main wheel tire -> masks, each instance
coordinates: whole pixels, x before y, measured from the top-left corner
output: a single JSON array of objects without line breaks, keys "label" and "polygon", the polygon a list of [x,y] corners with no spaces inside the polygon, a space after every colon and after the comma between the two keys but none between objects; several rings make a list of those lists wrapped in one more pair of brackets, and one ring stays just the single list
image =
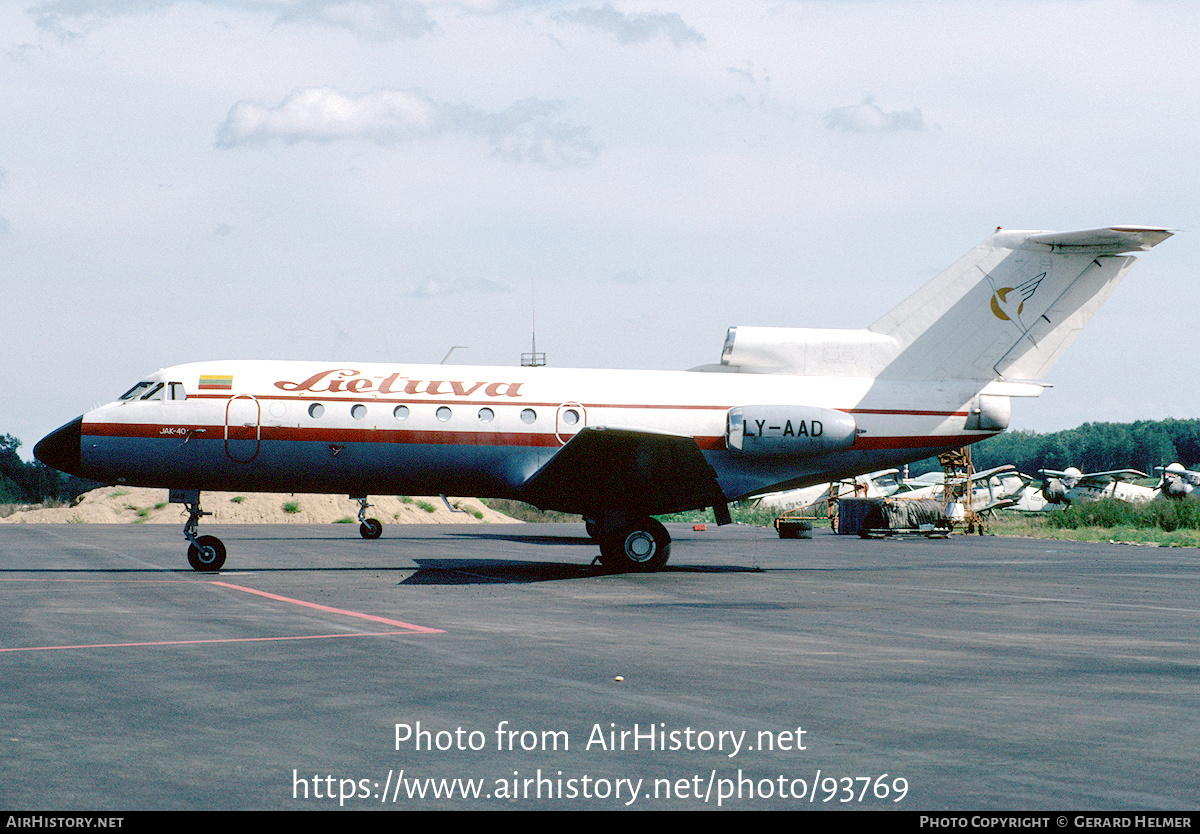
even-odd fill
[{"label": "main wheel tire", "polygon": [[584,517],[585,531],[589,537],[595,539],[597,530],[597,521],[594,519]]},{"label": "main wheel tire", "polygon": [[376,519],[372,518],[367,518],[360,526],[359,531],[361,536],[365,539],[377,539],[381,536],[383,529],[382,523]]},{"label": "main wheel tire", "polygon": [[649,518],[633,524],[626,528],[604,537],[601,541],[601,563],[612,570],[646,572],[660,570],[669,559],[671,538],[665,527],[655,519]]},{"label": "main wheel tire", "polygon": [[194,570],[201,572],[214,572],[220,570],[226,559],[226,549],[221,540],[213,536],[201,536],[188,546],[188,562]]}]

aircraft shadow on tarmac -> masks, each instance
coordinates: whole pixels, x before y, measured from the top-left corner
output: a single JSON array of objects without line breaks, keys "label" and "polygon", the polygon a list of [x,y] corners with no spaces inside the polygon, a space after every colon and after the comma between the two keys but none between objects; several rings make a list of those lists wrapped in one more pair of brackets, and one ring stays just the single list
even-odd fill
[{"label": "aircraft shadow on tarmac", "polygon": [[598,547],[595,541],[589,537],[565,535],[528,535],[513,533],[463,531],[448,533],[446,537],[498,540],[541,545],[565,545]]},{"label": "aircraft shadow on tarmac", "polygon": [[[506,583],[527,583],[547,581],[596,578],[624,573],[607,569],[597,564],[531,562],[491,559],[415,559],[418,565],[417,572],[398,583],[402,585],[423,584],[458,585]],[[728,573],[759,572],[758,568],[739,566],[720,567],[702,566],[668,566],[656,573]]]}]

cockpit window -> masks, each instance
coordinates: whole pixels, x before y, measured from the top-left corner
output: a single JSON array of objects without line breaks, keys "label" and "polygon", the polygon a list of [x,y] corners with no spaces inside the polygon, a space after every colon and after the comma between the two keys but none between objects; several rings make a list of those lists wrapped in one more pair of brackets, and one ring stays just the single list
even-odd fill
[{"label": "cockpit window", "polygon": [[141,381],[120,397],[122,401],[140,400],[145,401],[160,401],[165,399],[176,400],[185,400],[187,396],[182,384],[178,382],[167,383],[154,381]]},{"label": "cockpit window", "polygon": [[157,383],[147,381],[143,381],[138,383],[132,388],[120,397],[120,401],[138,399]]}]

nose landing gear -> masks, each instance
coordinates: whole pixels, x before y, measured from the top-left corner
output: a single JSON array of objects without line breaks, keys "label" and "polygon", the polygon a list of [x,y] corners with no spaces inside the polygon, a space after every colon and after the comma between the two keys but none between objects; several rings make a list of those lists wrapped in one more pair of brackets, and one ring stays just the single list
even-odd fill
[{"label": "nose landing gear", "polygon": [[359,504],[358,520],[360,521],[359,533],[365,539],[377,539],[382,535],[383,525],[379,520],[366,517],[366,510],[371,506],[367,500],[367,496],[358,496],[350,495],[351,500],[357,500]]},{"label": "nose landing gear", "polygon": [[226,559],[226,549],[221,540],[214,536],[198,536],[198,526],[200,517],[213,514],[201,510],[199,490],[169,490],[169,499],[170,503],[182,503],[190,515],[183,529],[184,536],[189,542],[188,561],[192,568],[199,572],[215,572],[220,570]]}]

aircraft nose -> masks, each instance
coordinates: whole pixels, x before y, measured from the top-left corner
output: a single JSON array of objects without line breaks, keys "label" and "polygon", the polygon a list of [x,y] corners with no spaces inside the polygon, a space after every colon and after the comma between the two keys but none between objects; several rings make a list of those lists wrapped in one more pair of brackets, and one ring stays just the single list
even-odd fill
[{"label": "aircraft nose", "polygon": [[36,444],[33,451],[36,459],[53,468],[74,475],[81,476],[81,430],[83,417],[81,416],[61,427],[45,437]]}]

